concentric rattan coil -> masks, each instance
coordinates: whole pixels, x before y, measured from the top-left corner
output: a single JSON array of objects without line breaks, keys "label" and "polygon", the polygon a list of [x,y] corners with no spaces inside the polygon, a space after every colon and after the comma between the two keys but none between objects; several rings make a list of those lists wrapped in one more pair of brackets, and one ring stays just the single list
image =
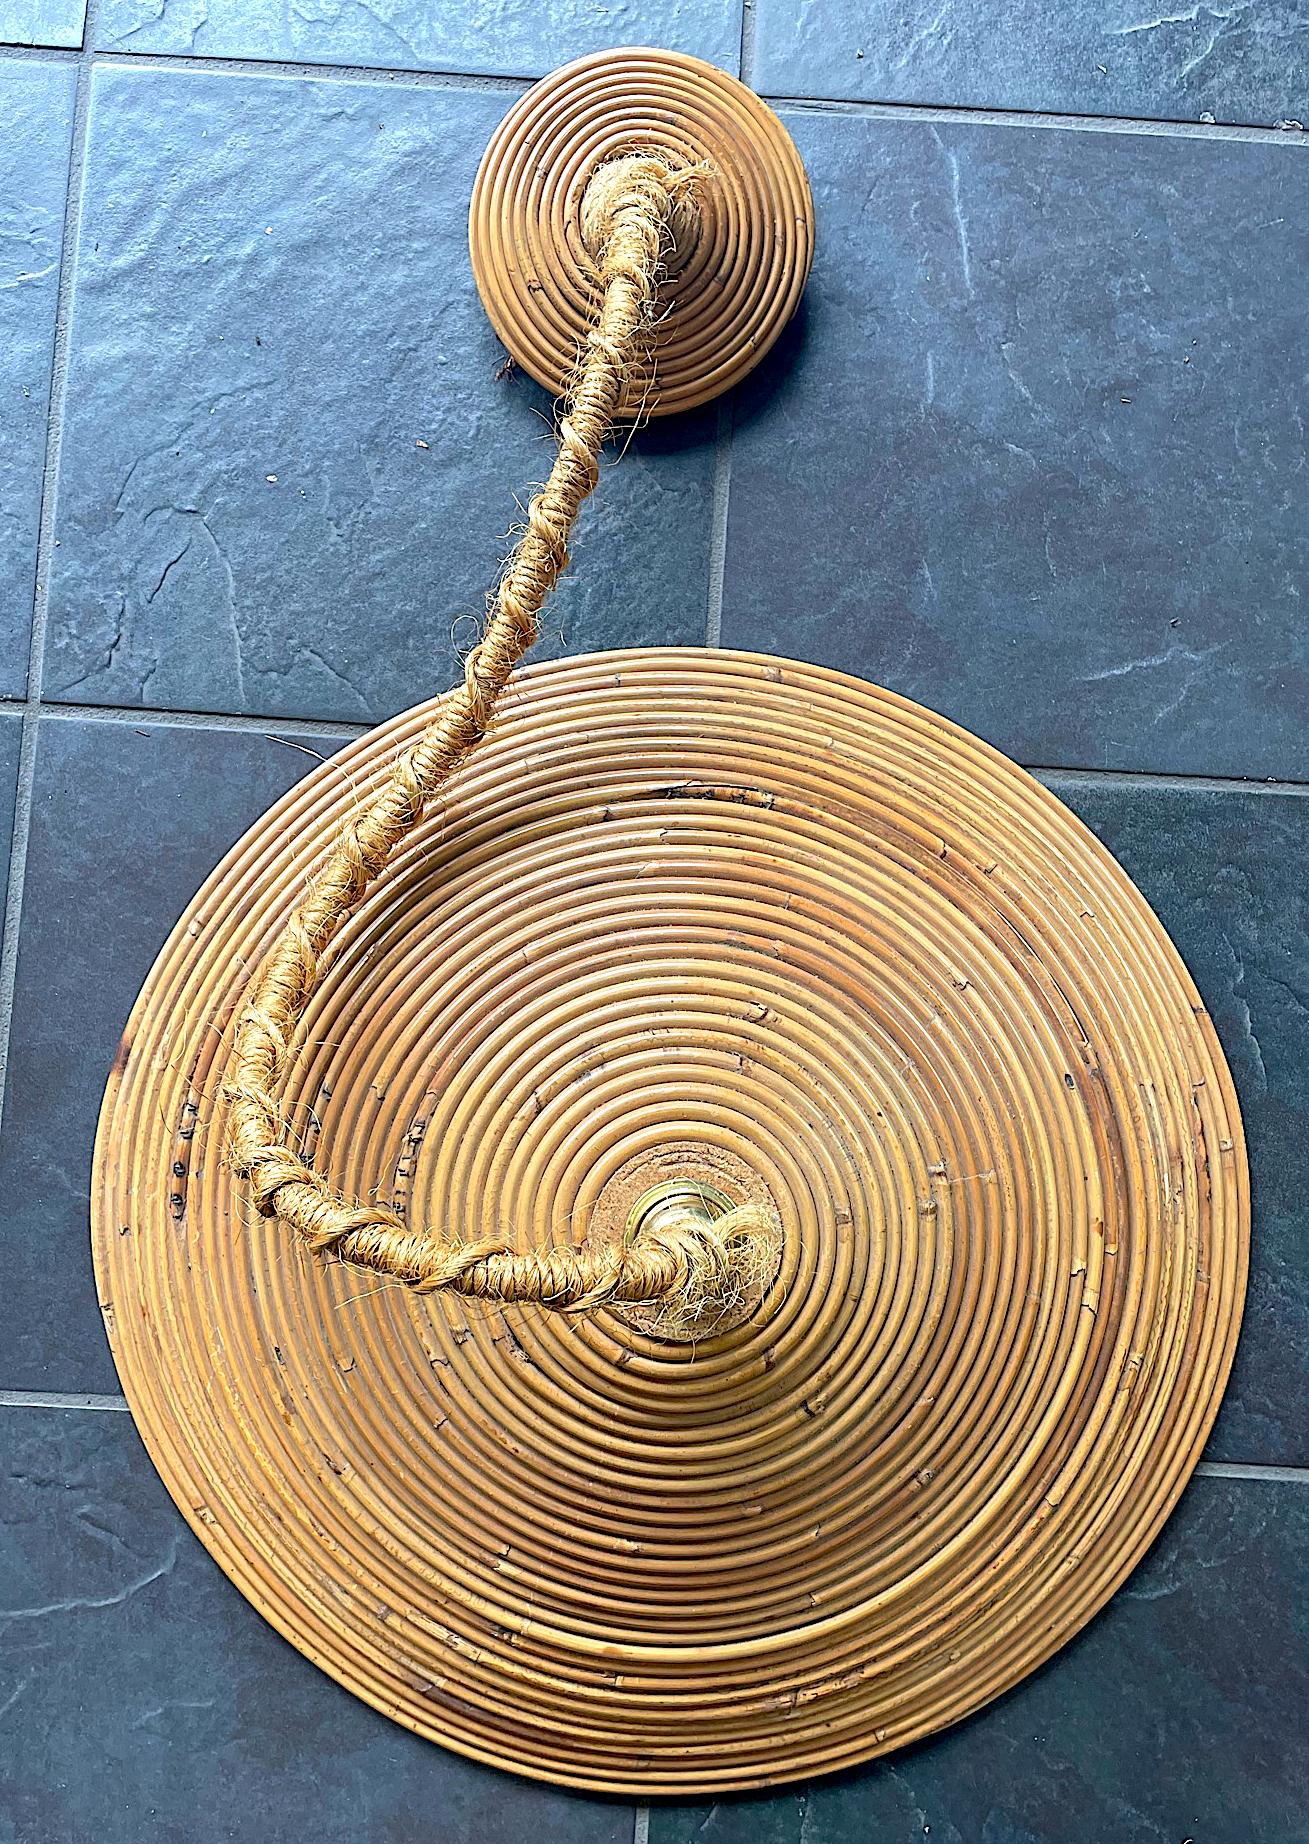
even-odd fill
[{"label": "concentric rattan coil", "polygon": [[573,1785],[654,1794],[753,1786],[858,1762],[939,1728],[1013,1684],[1081,1625],[1136,1563],[1181,1490],[1215,1412],[1236,1338],[1246,1267],[1249,1192],[1232,1082],[1190,978],[1142,897],[1085,828],[1030,777],[954,725],[891,694],[817,668],[722,652],[659,650],[561,661],[521,675],[488,737],[345,928],[307,1018],[286,1101],[294,1123],[345,1185],[440,1222],[490,1221],[529,1241],[618,1234],[636,1188],[680,1168],[775,1204],[787,1234],[778,1280],[749,1322],[694,1348],[607,1312],[581,1319],[411,1295],[314,1260],[246,1207],[224,1166],[221,1085],[243,983],[338,824],[432,709],[410,711],[317,769],[238,843],[182,919],[141,994],[104,1104],[92,1205],[98,1284],[124,1387],[168,1488],[220,1565],[282,1633],[343,1684],[413,1729],[480,1759]]}]

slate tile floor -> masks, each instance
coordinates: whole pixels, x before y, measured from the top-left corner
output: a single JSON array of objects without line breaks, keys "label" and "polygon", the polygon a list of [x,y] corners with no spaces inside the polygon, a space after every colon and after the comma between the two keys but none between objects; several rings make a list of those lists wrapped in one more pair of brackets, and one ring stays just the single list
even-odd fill
[{"label": "slate tile floor", "polygon": [[[64,438],[44,669],[47,699],[372,721],[411,702],[416,685],[449,682],[516,510],[507,482],[528,483],[548,465],[537,393],[494,377],[503,356],[476,297],[465,253],[468,198],[481,154],[510,97],[502,90],[424,89],[162,69],[94,70]],[[543,653],[603,645],[703,638],[715,419],[712,411],[651,430],[612,471],[593,532],[594,568],[575,574],[551,609]],[[368,636],[339,619],[330,585],[351,581],[366,593]]]},{"label": "slate tile floor", "polygon": [[[1295,0],[1238,6],[1018,8],[995,0],[647,0],[500,5],[334,0],[282,9],[233,0],[0,1],[0,872],[14,828],[0,988],[7,1071],[0,1139],[0,1844],[468,1838],[786,1844],[1303,1844],[1309,1833],[1305,1576],[1309,1558],[1309,642],[1305,641],[1306,151],[1293,122],[1309,118],[1309,13]],[[775,355],[724,410],[644,432],[604,476],[545,650],[704,639],[812,657],[881,679],[961,718],[1038,770],[1117,852],[1180,943],[1220,1028],[1250,1131],[1256,1218],[1250,1305],[1233,1381],[1200,1474],[1152,1555],[1102,1618],[1036,1677],[968,1724],[888,1764],[762,1799],[645,1810],[533,1788],[426,1747],[347,1697],[271,1634],[198,1549],[157,1484],[117,1393],[85,1255],[89,1143],[106,1065],[133,994],[173,916],[225,845],[287,784],[352,730],[450,679],[524,487],[546,466],[545,400],[500,366],[468,275],[462,218],[487,132],[527,78],[587,48],[645,39],[708,56],[779,99],[811,169],[819,215],[818,262],[804,313]]]}]

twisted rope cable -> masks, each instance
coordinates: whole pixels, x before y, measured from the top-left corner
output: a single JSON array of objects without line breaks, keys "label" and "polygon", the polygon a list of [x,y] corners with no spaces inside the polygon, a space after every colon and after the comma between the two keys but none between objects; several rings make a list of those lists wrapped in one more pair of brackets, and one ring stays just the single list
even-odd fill
[{"label": "twisted rope cable", "polygon": [[588,186],[587,233],[599,276],[603,300],[560,419],[557,456],[497,588],[484,636],[467,657],[464,677],[417,742],[398,756],[385,787],[348,821],[254,978],[236,1024],[231,1078],[227,1082],[230,1161],[263,1216],[279,1220],[308,1246],[426,1293],[445,1288],[464,1295],[582,1311],[602,1304],[670,1301],[683,1315],[705,1301],[722,1302],[758,1258],[759,1238],[772,1232],[771,1218],[758,1206],[743,1206],[710,1225],[692,1214],[643,1232],[626,1247],[594,1251],[555,1247],[520,1252],[498,1238],[458,1241],[410,1225],[392,1207],[349,1200],[292,1151],[279,1097],[296,1026],[317,984],[323,955],[341,925],[492,722],[497,699],[538,633],[541,607],[569,562],[568,541],[580,507],[598,482],[599,456],[626,381],[649,335],[672,222],[685,216],[696,173],[654,154],[612,163]]}]

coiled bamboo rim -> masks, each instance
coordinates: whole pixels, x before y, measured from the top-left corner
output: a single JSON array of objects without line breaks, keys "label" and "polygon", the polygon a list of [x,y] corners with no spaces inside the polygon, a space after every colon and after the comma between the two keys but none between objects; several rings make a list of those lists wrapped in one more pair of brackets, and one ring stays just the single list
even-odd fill
[{"label": "coiled bamboo rim", "polygon": [[420,705],[320,766],[237,843],[183,916],[140,994],[105,1098],[91,1195],[96,1279],[123,1386],[167,1489],[222,1568],[278,1630],[341,1683],[410,1728],[480,1760],[568,1785],[639,1795],[740,1790],[851,1765],[936,1731],[1015,1683],[1082,1625],[1136,1564],[1181,1491],[1210,1427],[1231,1362],[1245,1286],[1250,1202],[1238,1103],[1210,1021],[1164,929],[1110,855],[1050,793],[975,737],[893,694],[817,667],[715,650],[657,649],[560,661],[517,676],[491,732],[339,935],[283,1099],[301,1132],[353,1189],[437,1221],[491,1215],[529,1243],[601,1232],[659,1148],[725,1191],[748,1169],[788,1227],[776,1281],[751,1318],[696,1346],[605,1311],[582,1319],[377,1288],[339,1266],[325,1270],[246,1206],[224,1163],[224,1069],[241,989],[318,851],[435,709]]}]

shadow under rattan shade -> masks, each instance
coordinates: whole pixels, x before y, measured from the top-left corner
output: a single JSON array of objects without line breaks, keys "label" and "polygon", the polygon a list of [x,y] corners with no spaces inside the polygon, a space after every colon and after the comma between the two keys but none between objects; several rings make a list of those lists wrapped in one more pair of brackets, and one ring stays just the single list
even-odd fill
[{"label": "shadow under rattan shade", "polygon": [[754,1321],[696,1348],[664,1342],[609,1313],[577,1318],[412,1296],[290,1246],[235,1193],[222,1159],[224,1062],[243,981],[335,827],[432,709],[410,711],[321,766],[241,839],[184,916],[141,993],[104,1103],[92,1191],[97,1281],[123,1384],[155,1464],[197,1534],[245,1595],[308,1657],[389,1716],[475,1758],[571,1785],[634,1793],[726,1792],[846,1766],[930,1733],[1011,1686],[1081,1626],[1138,1561],[1178,1496],[1210,1427],[1231,1362],[1245,1284],[1250,1207],[1233,1084],[1191,980],[1160,925],[1112,857],[1049,792],[980,741],[900,697],[815,667],[726,652],[655,650],[564,660],[520,675],[490,736],[341,935],[287,1090],[291,1119],[336,1180],[461,1234],[496,1226],[526,1241],[600,1233],[608,1204],[669,1146],[721,1175],[750,1171],[782,1213],[788,1240],[776,1288]]}]

